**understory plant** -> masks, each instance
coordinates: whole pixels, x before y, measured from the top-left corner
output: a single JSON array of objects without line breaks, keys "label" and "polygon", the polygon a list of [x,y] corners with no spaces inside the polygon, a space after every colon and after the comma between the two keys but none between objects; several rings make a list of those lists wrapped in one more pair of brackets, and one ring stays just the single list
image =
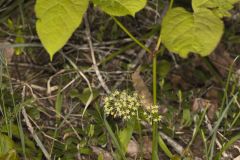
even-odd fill
[{"label": "understory plant", "polygon": [[[156,49],[152,51],[130,33],[116,17],[125,16],[129,15],[133,16],[147,5],[147,0],[47,0],[36,0],[35,10],[37,19],[36,26],[37,33],[44,47],[50,55],[50,59],[52,60],[54,55],[67,43],[73,33],[80,25],[90,3],[92,3],[94,6],[112,17],[112,18],[125,32],[128,35],[141,47],[149,53],[153,55],[153,106],[150,106],[154,110],[148,111],[141,110],[141,104],[138,95],[134,93],[129,93],[125,91],[115,91],[106,97],[104,105],[105,113],[116,118],[121,118],[127,123],[126,128],[127,132],[121,132],[117,135],[121,135],[127,139],[124,142],[120,143],[120,148],[125,148],[118,154],[124,159],[127,143],[131,139],[133,128],[129,127],[133,122],[138,121],[141,116],[148,120],[152,126],[153,134],[152,159],[154,160],[158,159],[158,124],[159,120],[157,100],[157,76],[156,72],[157,64],[157,58],[161,43],[171,52],[175,53],[184,58],[188,56],[189,53],[195,53],[203,56],[207,56],[215,49],[221,38],[224,31],[224,24],[222,20],[223,17],[230,16],[229,10],[233,8],[234,3],[239,2],[239,0],[192,0],[192,11],[188,11],[187,9],[180,7],[170,7],[165,15],[161,24],[159,24],[159,28],[161,28],[160,35],[157,44]],[[173,0],[169,3],[173,5]],[[112,133],[110,129],[108,130]]]},{"label": "understory plant", "polygon": [[[156,105],[152,106],[144,107],[140,100],[141,96],[139,96],[136,92],[132,93],[129,91],[123,90],[125,91],[118,91],[116,90],[109,95],[104,98],[104,111],[106,115],[106,116],[110,116],[116,119],[117,118],[123,120],[125,124],[125,127],[117,133],[117,137],[118,137],[121,148],[120,147],[121,152],[125,153],[128,147],[128,144],[137,125],[137,127],[141,138],[141,126],[139,122],[143,121],[147,121],[151,126],[154,123],[158,122],[162,119],[158,112],[159,107]],[[148,109],[143,109],[146,108]]]}]

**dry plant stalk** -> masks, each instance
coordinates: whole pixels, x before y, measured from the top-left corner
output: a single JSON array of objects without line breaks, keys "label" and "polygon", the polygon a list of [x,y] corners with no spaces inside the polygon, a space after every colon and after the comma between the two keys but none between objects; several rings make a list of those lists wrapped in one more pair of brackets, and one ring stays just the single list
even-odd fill
[{"label": "dry plant stalk", "polygon": [[149,91],[145,83],[140,75],[140,67],[138,67],[134,73],[132,75],[132,79],[133,85],[136,91],[141,98],[140,97],[141,103],[142,103],[144,108],[147,110],[151,109],[149,107],[153,106],[153,99],[152,95]]}]

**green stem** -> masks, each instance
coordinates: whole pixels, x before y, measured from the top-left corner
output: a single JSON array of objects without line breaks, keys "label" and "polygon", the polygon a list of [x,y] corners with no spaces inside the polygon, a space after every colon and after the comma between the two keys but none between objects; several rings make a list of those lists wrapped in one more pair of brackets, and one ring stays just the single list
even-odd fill
[{"label": "green stem", "polygon": [[197,122],[197,124],[194,130],[193,135],[191,140],[187,146],[187,148],[190,148],[195,139],[197,135],[199,130],[200,130],[201,125],[205,117],[207,111],[207,107],[206,109],[204,109],[203,113],[200,118],[199,122]]},{"label": "green stem", "polygon": [[[136,44],[136,42],[132,42],[126,46],[122,47],[119,51],[114,52],[105,57],[104,59],[100,61],[99,65],[102,65],[108,62],[120,54],[124,53],[127,50],[135,46]],[[140,40],[143,41],[150,38],[152,36],[156,34],[157,31],[158,33],[159,29],[160,28],[154,27],[153,26],[152,30],[141,37]]]},{"label": "green stem", "polygon": [[[161,42],[161,33],[160,33],[155,50],[154,52],[155,52],[153,59],[152,69],[153,79],[153,104],[156,105],[157,105],[157,54],[158,56],[157,51],[159,50]],[[152,160],[156,160],[160,159],[158,157],[158,124],[157,122],[153,122],[152,131],[153,129],[152,138],[153,136],[152,141],[153,141],[152,146]]]},{"label": "green stem", "polygon": [[137,120],[136,121],[138,129],[140,140],[140,156],[139,160],[143,160],[143,149],[144,147],[143,142],[142,129],[140,121],[141,123],[141,121],[139,117],[139,113],[137,111]]},{"label": "green stem", "polygon": [[151,54],[152,53],[150,49],[146,47],[146,46],[133,36],[123,24],[114,17],[112,16],[113,19],[122,30],[135,42],[141,47],[149,53]]},{"label": "green stem", "polygon": [[[152,147],[152,160],[158,160],[158,124],[157,122],[153,122],[153,128],[152,126],[153,133],[153,137],[152,142],[153,140]],[[157,55],[158,54],[154,55],[153,60],[153,69],[152,67],[153,75],[153,104],[156,105],[157,103]],[[161,44],[159,43],[158,43],[159,45]]]},{"label": "green stem", "polygon": [[[152,150],[153,148],[152,156],[152,160],[158,160],[158,141],[161,148],[165,153],[165,154],[171,158],[173,156],[170,151],[167,147],[167,146],[164,142],[161,137],[158,133],[158,124],[157,122],[153,122],[153,139]],[[157,57],[159,52],[158,52],[160,48],[161,42],[161,32],[160,34],[157,43],[154,53],[155,53],[153,59],[153,101],[154,105],[157,105]]]},{"label": "green stem", "polygon": [[174,1],[175,0],[170,0],[169,9],[171,9],[173,5]]}]

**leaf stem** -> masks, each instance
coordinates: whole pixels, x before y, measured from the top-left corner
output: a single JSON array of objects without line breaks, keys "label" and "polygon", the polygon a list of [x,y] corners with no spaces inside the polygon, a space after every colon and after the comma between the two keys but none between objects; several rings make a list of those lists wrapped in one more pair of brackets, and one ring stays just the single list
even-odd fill
[{"label": "leaf stem", "polygon": [[[153,105],[157,105],[157,55],[158,57],[157,51],[159,50],[161,42],[161,33],[160,33],[157,43],[154,53],[155,53],[153,59],[152,65],[153,65],[152,71],[153,77]],[[152,160],[158,160],[158,135],[159,137],[158,132],[158,124],[157,122],[153,122],[152,131],[153,129],[152,137],[153,135],[152,142],[153,140],[152,147]]]},{"label": "leaf stem", "polygon": [[148,48],[136,38],[133,36],[123,24],[113,16],[111,16],[113,19],[122,30],[136,43],[145,50],[149,53],[151,54],[152,53],[150,49]]},{"label": "leaf stem", "polygon": [[[172,155],[170,151],[167,147],[167,146],[164,142],[161,137],[158,133],[158,124],[157,122],[153,122],[153,128],[152,126],[153,134],[153,138],[152,151],[153,149],[152,156],[152,160],[158,160],[158,141],[162,150],[163,150],[171,159]],[[157,44],[154,51],[153,64],[152,73],[153,71],[153,101],[154,105],[157,105],[157,57],[159,52],[158,52],[160,48],[161,42],[161,31],[158,39]]]},{"label": "leaf stem", "polygon": [[[153,135],[152,142],[153,142],[152,145],[152,160],[158,160],[158,124],[157,122],[153,122],[152,131],[153,129],[152,137]],[[156,105],[157,103],[157,55],[158,54],[154,55],[153,60],[153,69],[152,67],[153,75],[153,104]]]},{"label": "leaf stem", "polygon": [[171,9],[173,5],[174,1],[175,0],[170,0],[169,9]]}]

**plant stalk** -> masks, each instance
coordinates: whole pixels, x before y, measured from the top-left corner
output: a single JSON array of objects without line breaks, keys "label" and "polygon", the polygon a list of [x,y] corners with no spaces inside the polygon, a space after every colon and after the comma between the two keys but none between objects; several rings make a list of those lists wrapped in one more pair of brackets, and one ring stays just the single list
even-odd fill
[{"label": "plant stalk", "polygon": [[[152,137],[153,135],[152,142],[152,160],[156,160],[160,159],[158,157],[158,124],[157,122],[153,122],[153,124],[152,128],[153,132]],[[153,69],[152,67],[153,75],[153,104],[156,105],[157,103],[157,55],[158,54],[154,55],[153,60]]]},{"label": "plant stalk", "polygon": [[148,48],[136,38],[133,36],[123,24],[113,16],[111,16],[116,23],[129,37],[136,43],[141,47],[147,52],[151,54],[151,50]]}]

